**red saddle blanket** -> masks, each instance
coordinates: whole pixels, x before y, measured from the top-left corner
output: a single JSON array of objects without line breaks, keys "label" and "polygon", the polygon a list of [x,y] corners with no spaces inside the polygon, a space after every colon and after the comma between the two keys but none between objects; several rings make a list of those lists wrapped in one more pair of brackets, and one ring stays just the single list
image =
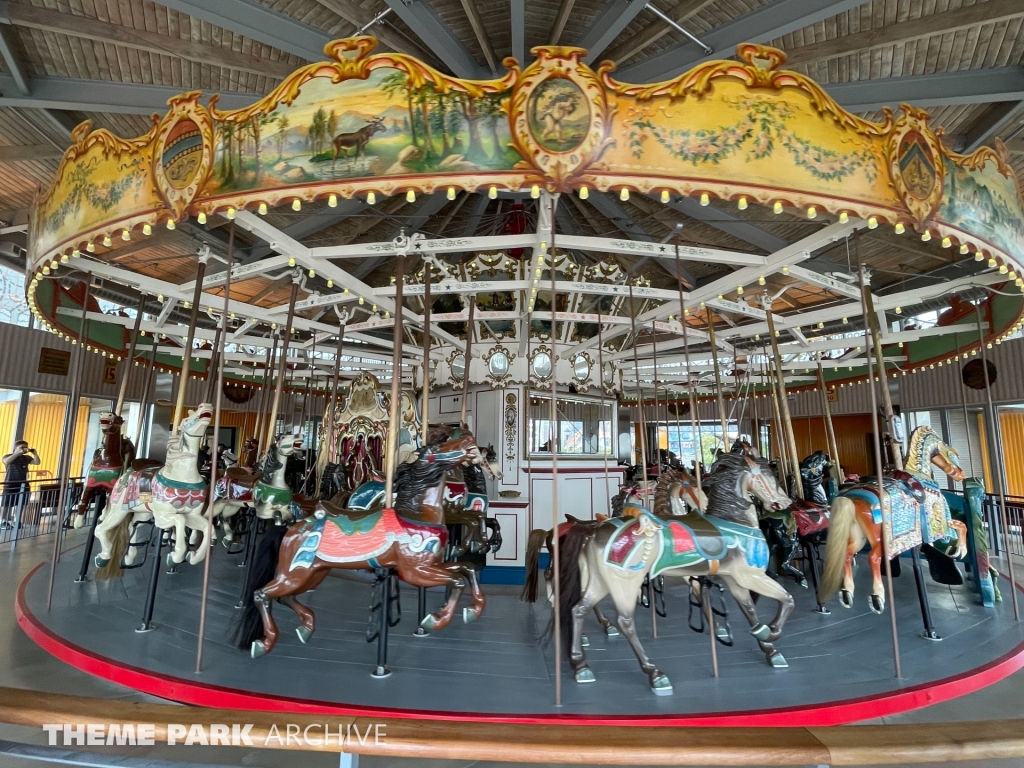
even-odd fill
[{"label": "red saddle blanket", "polygon": [[361,517],[351,518],[344,515],[325,516],[314,521],[293,560],[291,567],[309,567],[315,558],[336,563],[368,561],[373,568],[377,565],[372,561],[397,543],[415,553],[423,552],[441,557],[447,542],[447,530],[445,526],[424,524],[398,515],[393,509],[387,508]]}]

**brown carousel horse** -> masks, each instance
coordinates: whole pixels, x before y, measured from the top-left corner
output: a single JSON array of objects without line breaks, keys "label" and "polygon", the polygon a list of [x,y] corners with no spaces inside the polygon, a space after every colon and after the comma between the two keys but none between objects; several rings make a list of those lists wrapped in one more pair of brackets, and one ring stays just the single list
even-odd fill
[{"label": "brown carousel horse", "polygon": [[471,433],[457,429],[447,441],[414,451],[396,470],[394,507],[369,512],[341,509],[328,502],[319,502],[313,515],[286,528],[277,525],[265,535],[253,563],[249,585],[257,588],[247,592],[244,609],[235,627],[233,642],[256,658],[272,651],[279,634],[270,610],[273,599],[290,607],[300,619],[297,635],[303,644],[312,636],[315,626],[314,612],[297,601],[297,596],[316,588],[333,568],[356,570],[395,569],[402,580],[416,587],[444,586],[452,591],[448,600],[439,612],[427,615],[421,624],[428,629],[442,629],[452,621],[463,591],[470,586],[474,604],[462,612],[466,624],[480,617],[486,604],[474,568],[459,562],[443,563],[447,539],[442,504],[446,473],[455,466],[484,464],[489,469]]},{"label": "brown carousel horse", "polygon": [[108,497],[125,467],[131,465],[135,455],[135,448],[131,440],[121,435],[121,429],[124,422],[123,418],[110,412],[100,413],[99,424],[103,440],[102,446],[95,451],[87,473],[84,489],[74,522],[74,528],[80,528],[84,525],[87,511],[97,493],[104,493]]}]

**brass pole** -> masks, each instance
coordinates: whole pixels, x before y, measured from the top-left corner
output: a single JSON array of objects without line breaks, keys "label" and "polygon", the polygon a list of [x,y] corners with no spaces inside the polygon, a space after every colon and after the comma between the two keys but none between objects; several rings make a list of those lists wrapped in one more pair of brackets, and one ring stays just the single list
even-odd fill
[{"label": "brass pole", "polygon": [[192,303],[191,305],[189,325],[182,357],[181,375],[179,381],[176,404],[172,421],[172,435],[176,435],[183,415],[186,390],[191,366],[193,347],[204,278],[209,253],[204,252],[199,255],[198,267]]},{"label": "brass pole", "polygon": [[91,293],[91,284],[88,277],[84,280],[85,286],[79,335],[65,420],[63,426],[58,471],[59,492],[54,525],[54,548],[50,572],[47,596],[47,612],[51,606],[56,567],[60,559],[63,534],[65,505],[67,497],[73,441],[78,421],[79,404],[81,393],[81,377],[88,334],[88,306]]},{"label": "brass pole", "polygon": [[[872,354],[867,354],[868,380],[872,404],[873,446],[874,450],[880,508],[884,508],[886,493],[884,489],[884,475],[882,461],[881,432],[878,417],[877,394],[874,383]],[[886,538],[886,522],[883,514],[881,537],[883,560],[888,592],[890,621],[894,656],[895,674],[896,678],[902,678],[901,663],[891,568],[890,556]],[[862,288],[861,294],[862,306],[865,317],[865,333],[870,335],[869,306],[867,300],[868,294],[864,273],[863,264],[859,263],[858,269]]]},{"label": "brass pole", "polygon": [[[764,374],[768,384],[769,394],[773,407],[776,428],[772,430],[780,469],[781,483],[789,494],[789,462],[786,457],[786,451],[784,447],[784,430],[776,385],[775,377],[768,354],[766,345],[762,344],[764,360]],[[768,442],[771,448],[771,435]]]},{"label": "brass pole", "polygon": [[885,418],[885,432],[888,436],[894,465],[897,470],[902,471],[904,467],[902,451],[902,444],[896,444],[895,417],[888,385],[887,373],[881,343],[880,326],[877,316],[874,311],[872,295],[870,289],[870,279],[866,274],[861,266],[860,270],[862,297],[866,315],[866,323],[870,329],[872,350],[867,352],[869,357],[873,351],[881,385],[882,401]]},{"label": "brass pole", "polygon": [[991,433],[993,437],[992,464],[999,496],[1000,520],[1004,535],[1005,560],[1011,585],[1011,592],[1015,621],[1021,620],[1016,590],[1015,571],[1012,556],[1010,533],[1006,508],[1006,497],[1002,461],[1002,450],[995,438],[1000,434],[998,413],[993,403],[989,378],[986,342],[982,328],[981,309],[979,304],[977,315],[977,320],[984,375],[987,406],[992,426]]},{"label": "brass pole", "polygon": [[258,442],[257,451],[260,452],[267,447],[264,439],[265,420],[267,415],[266,410],[268,402],[268,394],[272,371],[276,363],[276,353],[278,345],[279,336],[275,334],[272,344],[266,348],[267,355],[258,409],[257,422],[254,436]]},{"label": "brass pole", "polygon": [[[958,364],[954,370],[954,387],[960,389],[963,414],[965,421],[965,428],[968,451],[968,455],[971,471],[971,476],[975,477],[975,469],[973,459],[973,451],[972,442],[970,434],[970,423],[967,405],[966,390],[962,380],[962,369]],[[960,352],[960,348],[958,335],[954,334],[955,342],[957,346],[957,360],[959,360]]]},{"label": "brass pole", "polygon": [[393,363],[390,399],[389,427],[386,448],[386,466],[385,503],[387,508],[393,508],[394,500],[394,478],[397,461],[399,430],[399,423],[401,419],[402,350],[403,346],[403,313],[404,255],[398,255],[396,260],[395,275],[396,279],[395,314],[393,332]]},{"label": "brass pole", "polygon": [[325,408],[325,414],[329,414],[329,420],[326,435],[325,449],[329,453],[333,452],[333,436],[336,424],[336,415],[338,400],[341,361],[343,350],[345,329],[347,324],[347,314],[341,321],[339,329],[335,363],[332,375],[330,398]]},{"label": "brass pole", "polygon": [[782,359],[778,346],[770,300],[765,295],[763,303],[768,325],[769,339],[772,349],[777,377],[778,391],[778,397],[790,458],[795,488],[800,499],[804,498],[802,479],[799,472],[799,460],[786,391]]},{"label": "brass pole", "polygon": [[461,404],[460,423],[464,426],[468,427],[466,420],[467,414],[469,379],[471,364],[472,347],[474,332],[474,319],[476,304],[476,295],[471,295],[468,316],[466,342],[464,356],[464,365],[463,384],[461,400]]},{"label": "brass pole", "polygon": [[[654,404],[655,430],[654,435],[656,443],[655,454],[658,458],[657,463],[659,474],[662,470],[660,450],[660,434],[658,422],[659,414],[658,415],[659,405],[657,371],[657,354],[655,332],[656,328],[655,321],[652,320],[652,329],[651,334],[653,362],[653,373],[652,380],[654,392]],[[649,578],[649,593],[652,623],[652,632],[654,639],[658,637],[656,604],[655,597],[655,578]],[[651,505],[653,508],[653,501],[650,501]]]},{"label": "brass pole", "polygon": [[291,334],[292,324],[294,320],[296,299],[298,290],[298,279],[296,274],[293,279],[285,327],[282,329],[281,358],[274,394],[267,425],[267,439],[265,443],[268,450],[275,437],[276,423],[286,377],[288,356]]},{"label": "brass pole", "polygon": [[[213,456],[210,473],[210,484],[207,499],[207,527],[203,534],[206,538],[204,544],[209,545],[212,529],[213,505],[217,480],[218,461],[216,451],[219,444],[219,436],[224,375],[225,354],[215,346],[214,355],[217,359],[216,383],[213,431]],[[213,552],[208,550],[204,562],[197,650],[195,674],[201,673],[209,587],[210,565]],[[226,342],[229,311],[229,301],[234,251],[235,225],[232,220],[229,227],[223,307],[220,327],[217,334],[217,339]]]},{"label": "brass pole", "polygon": [[707,318],[708,331],[716,390],[716,396],[722,431],[723,450],[729,451],[727,419],[724,403],[723,390],[718,359],[718,349],[716,343],[714,324],[710,308],[705,307]]},{"label": "brass pole", "polygon": [[555,250],[555,202],[552,198],[550,210],[550,221],[552,237],[551,250],[549,255],[551,279],[551,397],[550,420],[550,449],[552,465],[552,512],[554,531],[552,539],[553,587],[553,619],[555,662],[556,707],[562,707],[561,682],[561,633],[559,608],[560,604],[560,547],[558,531],[559,526],[558,481],[558,458],[559,444],[557,398],[557,280]]},{"label": "brass pole", "polygon": [[214,392],[214,388],[216,385],[216,374],[221,356],[221,348],[222,340],[221,329],[218,327],[215,333],[215,337],[211,352],[211,358],[207,376],[207,385],[204,398],[204,402],[213,402]]},{"label": "brass pole", "polygon": [[[605,403],[604,369],[603,362],[603,339],[600,297],[599,296],[597,307],[598,323],[598,351],[599,373],[598,380],[599,384],[601,412],[603,418]],[[611,496],[610,491],[610,477],[608,463],[608,450],[602,452],[606,491],[606,502],[610,505]],[[609,449],[612,445],[611,427],[612,421],[609,418]]]},{"label": "brass pole", "polygon": [[125,359],[125,366],[122,376],[117,400],[114,411],[115,415],[120,416],[123,408],[124,402],[126,398],[127,388],[131,369],[133,365],[137,342],[140,332],[144,306],[146,298],[144,293],[140,298],[133,330],[131,334],[130,343],[127,357]]},{"label": "brass pole", "polygon": [[137,452],[141,451],[140,441],[144,422],[147,416],[148,403],[148,399],[152,383],[152,379],[154,371],[157,352],[157,339],[155,334],[153,337],[152,355],[146,365],[146,374],[143,388],[140,400],[140,408],[136,428],[134,444]]},{"label": "brass pole", "polygon": [[[695,441],[695,478],[699,488],[701,484],[701,463],[703,452],[702,440],[697,423],[697,406],[691,368],[690,350],[688,339],[688,324],[686,320],[687,311],[684,304],[683,285],[681,278],[677,282],[680,306],[679,321],[682,327],[690,411],[691,431],[691,436]],[[676,244],[675,249],[676,271],[677,275],[682,274],[680,266],[679,248]]]},{"label": "brass pole", "polygon": [[821,353],[819,352],[817,356],[817,365],[818,375],[822,396],[823,414],[826,433],[826,440],[829,446],[829,450],[832,454],[832,463],[834,467],[839,468],[841,475],[841,463],[839,459],[838,449],[829,401],[821,363]]},{"label": "brass pole", "polygon": [[643,403],[643,398],[640,379],[637,346],[638,341],[635,320],[635,310],[633,304],[633,294],[632,283],[629,287],[630,309],[630,316],[632,331],[632,347],[634,362],[634,370],[636,378],[638,418],[640,422],[640,444],[641,452],[640,461],[644,486],[644,492],[646,493],[648,480],[646,467],[647,461],[646,424]]},{"label": "brass pole", "polygon": [[[431,290],[431,263],[424,261],[424,304],[422,345],[423,349],[423,384],[421,414],[421,446],[426,446],[428,441],[429,425],[430,370],[430,354],[431,346],[430,323],[432,307]],[[468,355],[466,372],[468,375]]]}]

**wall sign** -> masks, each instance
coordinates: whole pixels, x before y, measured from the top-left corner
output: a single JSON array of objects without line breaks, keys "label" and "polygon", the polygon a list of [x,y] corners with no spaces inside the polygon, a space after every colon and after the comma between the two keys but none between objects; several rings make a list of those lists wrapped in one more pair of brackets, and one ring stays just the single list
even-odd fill
[{"label": "wall sign", "polygon": [[37,373],[61,376],[65,376],[68,374],[70,359],[70,351],[43,347],[40,351]]}]

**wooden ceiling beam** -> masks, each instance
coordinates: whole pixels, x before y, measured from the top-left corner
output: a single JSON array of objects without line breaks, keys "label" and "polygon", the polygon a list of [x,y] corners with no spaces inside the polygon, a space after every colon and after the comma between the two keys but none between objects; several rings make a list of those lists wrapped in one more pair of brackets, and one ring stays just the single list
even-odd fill
[{"label": "wooden ceiling beam", "polygon": [[460,0],[463,8],[469,20],[477,40],[480,45],[492,75],[497,75],[497,59],[476,4],[476,0]]},{"label": "wooden ceiling beam", "polygon": [[549,40],[549,45],[557,45],[565,26],[572,11],[575,0],[562,0]]},{"label": "wooden ceiling beam", "polygon": [[282,79],[294,71],[296,65],[283,61],[275,61],[189,40],[122,26],[67,12],[54,11],[28,5],[6,4],[3,21],[19,27],[59,33],[79,38],[117,45],[138,50],[163,54],[202,64],[225,67],[240,71]]},{"label": "wooden ceiling beam", "polygon": [[[627,60],[640,51],[674,30],[672,26],[664,21],[659,20],[645,27],[640,33],[627,35],[625,39],[610,50],[604,58],[620,63]],[[666,14],[677,23],[682,24],[714,2],[716,0],[683,0]]]},{"label": "wooden ceiling beam", "polygon": [[792,66],[803,65],[860,52],[874,48],[948,33],[984,24],[990,24],[1024,16],[1024,4],[1019,0],[989,0],[985,2],[940,13],[935,13],[896,24],[889,24],[836,38],[823,40],[787,51],[787,65]]},{"label": "wooden ceiling beam", "polygon": [[58,147],[48,144],[40,144],[38,145],[8,146],[0,146],[0,163],[8,163],[49,159],[58,159],[62,156],[64,151]]},{"label": "wooden ceiling beam", "polygon": [[[320,5],[356,27],[356,29],[362,29],[371,25],[375,15],[351,0],[316,0]],[[415,43],[380,23],[375,26],[372,32],[379,40],[397,52],[403,52],[417,57],[424,61],[432,62],[436,59]]]}]

